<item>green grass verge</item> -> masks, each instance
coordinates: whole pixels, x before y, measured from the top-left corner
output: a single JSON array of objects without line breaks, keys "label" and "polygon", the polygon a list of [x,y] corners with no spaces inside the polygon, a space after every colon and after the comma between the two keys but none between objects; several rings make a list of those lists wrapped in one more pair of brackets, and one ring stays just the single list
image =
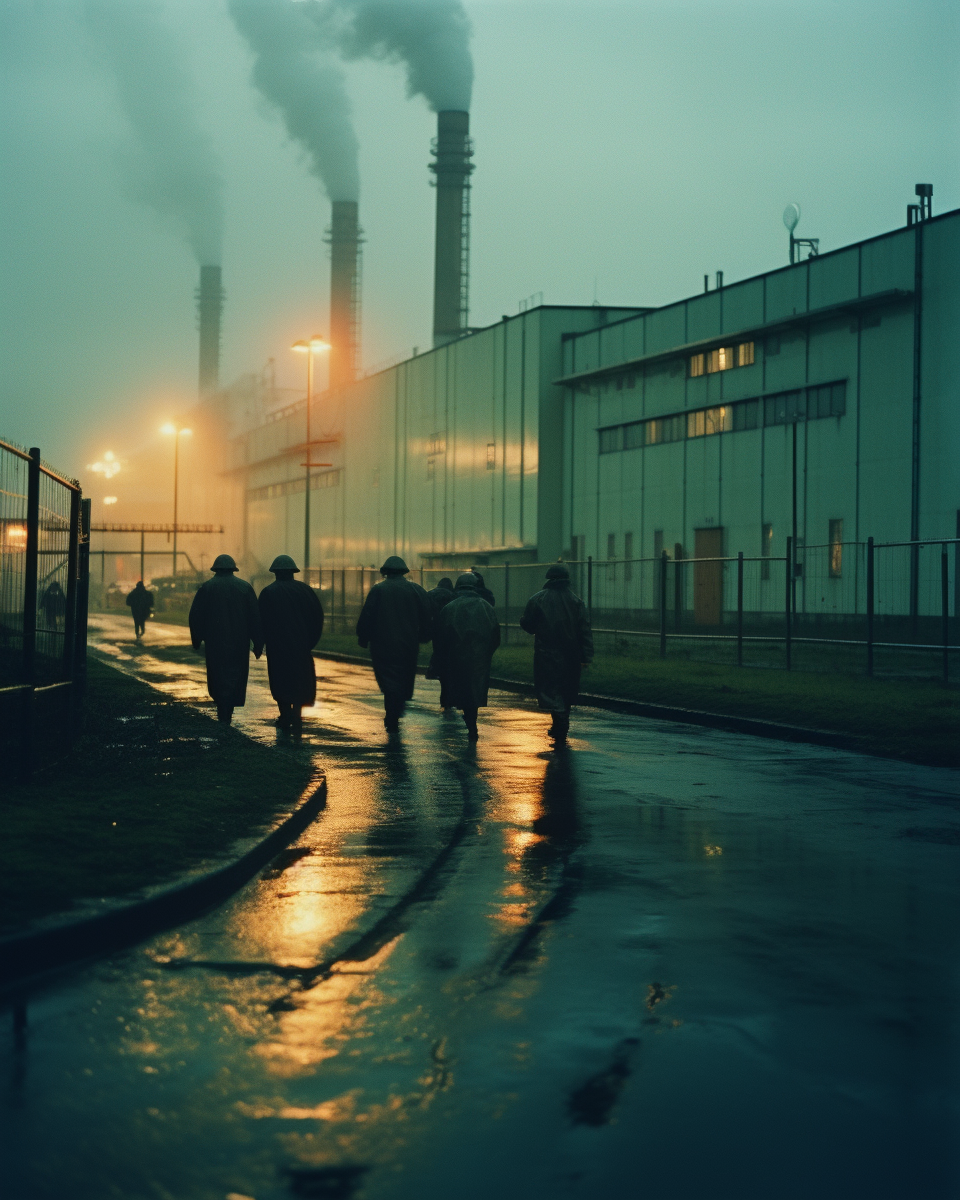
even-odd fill
[{"label": "green grass verge", "polygon": [[[638,647],[621,643],[615,651],[602,650],[582,676],[584,692],[730,715],[754,717],[854,736],[864,751],[934,765],[960,767],[960,689],[925,680],[875,679],[840,672],[774,670],[670,657],[660,660],[654,644]],[[494,656],[493,675],[522,682],[532,682],[532,645],[503,645]],[[367,656],[350,634],[324,634],[318,649]],[[421,653],[421,663],[429,658],[429,645]]]},{"label": "green grass verge", "polygon": [[305,789],[313,774],[312,764],[294,751],[267,748],[217,724],[188,706],[166,698],[152,688],[90,658],[88,691],[82,731],[71,751],[38,770],[29,784],[6,786],[3,809],[4,836],[0,841],[0,930],[8,933],[41,916],[66,909],[74,900],[114,896],[171,879],[241,837],[255,832]]}]

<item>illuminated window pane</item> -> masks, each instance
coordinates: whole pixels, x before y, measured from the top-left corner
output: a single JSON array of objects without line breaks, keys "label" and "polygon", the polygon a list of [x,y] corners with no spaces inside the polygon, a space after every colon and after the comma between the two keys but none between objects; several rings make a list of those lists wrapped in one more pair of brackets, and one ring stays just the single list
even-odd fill
[{"label": "illuminated window pane", "polygon": [[690,359],[690,377],[702,376],[704,373],[704,354],[693,354]]},{"label": "illuminated window pane", "polygon": [[754,341],[739,344],[737,348],[737,365],[740,366],[752,365],[755,360]]},{"label": "illuminated window pane", "polygon": [[843,519],[830,519],[829,524],[829,577],[838,579],[842,574],[843,536]]},{"label": "illuminated window pane", "polygon": [[698,411],[687,414],[687,438],[693,438],[705,436],[706,428],[705,410]]},{"label": "illuminated window pane", "polygon": [[495,470],[496,460],[496,452],[495,443],[492,442],[487,444],[486,463],[486,470]]}]

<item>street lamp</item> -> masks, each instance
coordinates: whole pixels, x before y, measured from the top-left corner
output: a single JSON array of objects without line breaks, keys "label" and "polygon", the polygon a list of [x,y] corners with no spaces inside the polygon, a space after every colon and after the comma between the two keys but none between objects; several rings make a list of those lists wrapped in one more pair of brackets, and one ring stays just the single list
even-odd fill
[{"label": "street lamp", "polygon": [[179,444],[181,435],[188,436],[192,435],[192,430],[169,421],[161,428],[160,433],[174,436],[174,479],[173,502],[173,575],[175,580],[177,572],[178,495],[178,458]]},{"label": "street lamp", "polygon": [[315,335],[309,339],[297,341],[290,349],[307,356],[306,434],[305,474],[304,557],[304,578],[308,581],[307,573],[310,565],[310,495],[311,473],[311,412],[313,388],[313,376],[314,354],[331,351],[331,346],[321,336]]}]

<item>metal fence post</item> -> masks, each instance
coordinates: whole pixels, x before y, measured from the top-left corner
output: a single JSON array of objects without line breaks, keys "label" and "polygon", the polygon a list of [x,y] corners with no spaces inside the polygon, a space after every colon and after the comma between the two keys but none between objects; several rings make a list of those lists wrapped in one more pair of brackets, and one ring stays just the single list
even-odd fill
[{"label": "metal fence post", "polygon": [[588,556],[587,563],[587,601],[588,617],[592,628],[593,618],[593,561],[592,556]]},{"label": "metal fence post", "polygon": [[70,680],[74,678],[75,656],[74,647],[77,615],[76,608],[77,603],[78,561],[80,534],[80,517],[81,497],[78,491],[71,490],[70,499],[68,561],[66,606],[64,631],[63,678]]},{"label": "metal fence post", "polygon": [[785,573],[786,579],[785,612],[785,666],[787,670],[792,669],[792,608],[793,586],[793,537],[789,536],[786,544]]},{"label": "metal fence post", "polygon": [[91,499],[84,499],[81,503],[80,541],[78,548],[78,570],[77,611],[75,643],[74,686],[83,689],[86,683],[87,638],[89,599]]},{"label": "metal fence post", "polygon": [[867,628],[866,651],[867,661],[866,672],[869,677],[874,675],[874,627],[875,583],[874,540],[872,536],[867,538],[866,583],[866,614]]},{"label": "metal fence post", "polygon": [[943,664],[943,681],[946,686],[949,682],[949,565],[947,545],[942,543],[941,550],[941,600],[942,622]]},{"label": "metal fence post", "polygon": [[40,452],[39,448],[30,448],[29,455],[26,521],[27,527],[24,578],[24,602],[22,644],[22,668],[23,682],[31,686],[35,684],[39,548]]},{"label": "metal fence post", "polygon": [[667,551],[663,549],[661,553],[660,568],[660,595],[659,599],[660,617],[660,658],[666,658],[667,633],[666,629],[667,599],[667,565],[669,560]]},{"label": "metal fence post", "polygon": [[509,575],[510,565],[508,560],[504,564],[504,645],[508,644],[509,638]]},{"label": "metal fence post", "polygon": [[683,588],[684,580],[682,563],[683,555],[683,546],[679,543],[675,543],[674,556],[675,565],[674,572],[674,625],[676,630],[680,631],[682,624],[683,598]]},{"label": "metal fence post", "polygon": [[737,566],[737,660],[738,666],[743,666],[743,606],[744,584],[744,556],[742,551],[738,553]]}]

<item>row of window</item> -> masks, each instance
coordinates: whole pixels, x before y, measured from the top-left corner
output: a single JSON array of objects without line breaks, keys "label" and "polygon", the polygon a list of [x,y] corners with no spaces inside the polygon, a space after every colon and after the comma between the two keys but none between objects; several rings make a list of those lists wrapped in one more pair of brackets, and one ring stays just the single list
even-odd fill
[{"label": "row of window", "polygon": [[846,382],[836,382],[698,410],[599,429],[599,450],[601,454],[714,435],[723,432],[735,432],[841,415],[845,413]]},{"label": "row of window", "polygon": [[725,371],[738,367],[753,365],[755,361],[755,342],[749,341],[691,355],[689,359],[689,376],[694,377]]},{"label": "row of window", "polygon": [[[305,492],[305,478],[295,479],[248,490],[248,499],[253,500],[271,499]],[[322,490],[339,486],[341,473],[339,469],[325,471],[311,476],[311,490]]]}]

